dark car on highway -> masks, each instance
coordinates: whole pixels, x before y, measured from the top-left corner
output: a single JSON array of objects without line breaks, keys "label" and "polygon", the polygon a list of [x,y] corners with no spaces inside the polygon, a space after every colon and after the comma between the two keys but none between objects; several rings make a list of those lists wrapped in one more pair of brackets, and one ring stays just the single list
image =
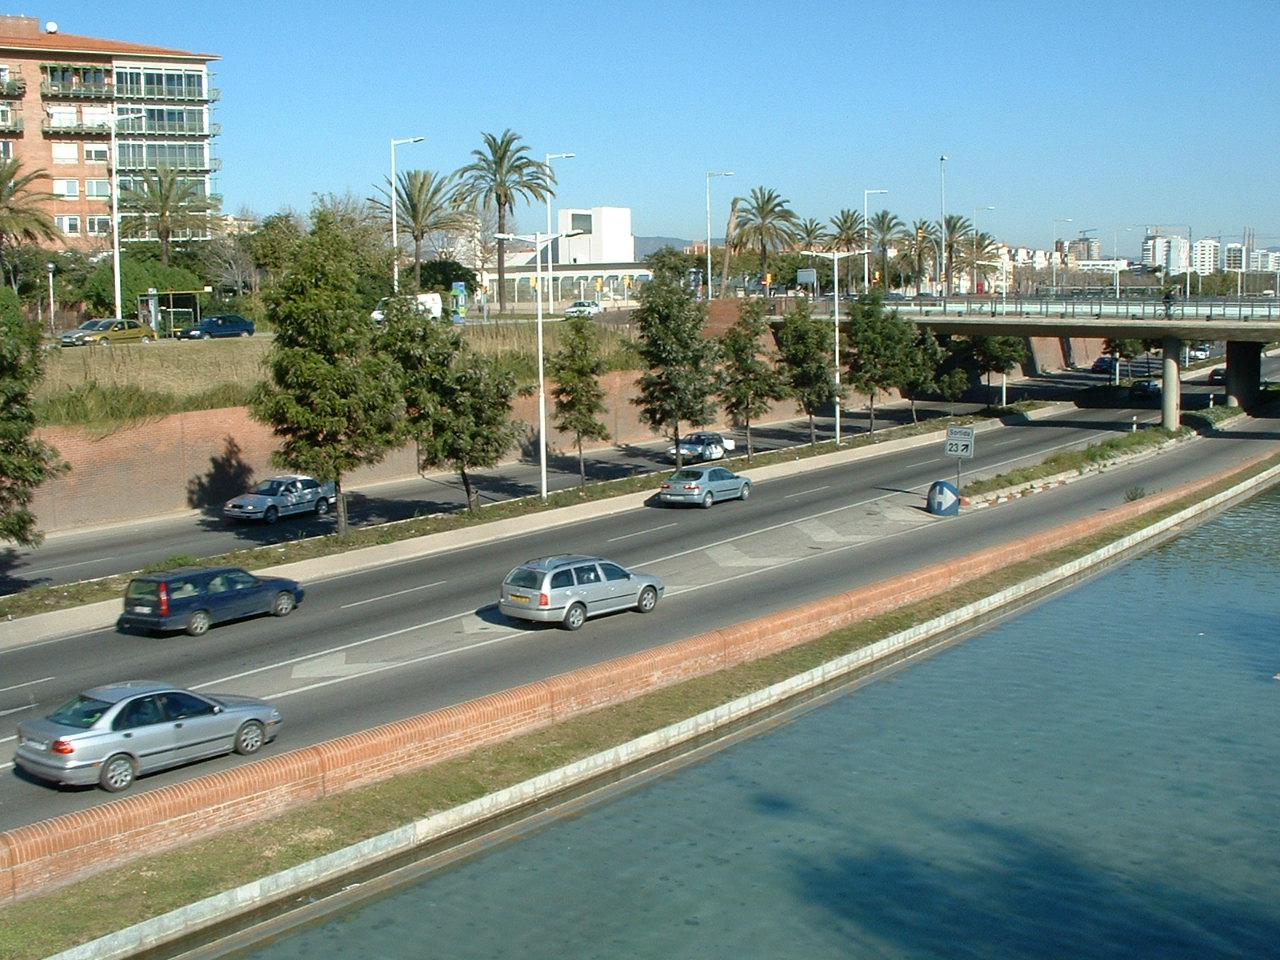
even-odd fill
[{"label": "dark car on highway", "polygon": [[277,617],[287,616],[304,597],[304,589],[297,581],[275,577],[260,577],[239,568],[223,566],[189,566],[137,576],[129,583],[124,600],[124,610],[117,622],[118,629],[163,632],[183,631],[192,636],[202,636],[214,624],[268,613]]},{"label": "dark car on highway", "polygon": [[1160,399],[1162,392],[1161,381],[1153,379],[1141,379],[1133,382],[1129,389],[1129,396],[1131,400],[1143,400]]},{"label": "dark car on highway", "polygon": [[219,315],[206,316],[192,326],[184,328],[179,335],[181,339],[201,339],[243,337],[253,336],[256,327],[253,321],[234,314]]}]

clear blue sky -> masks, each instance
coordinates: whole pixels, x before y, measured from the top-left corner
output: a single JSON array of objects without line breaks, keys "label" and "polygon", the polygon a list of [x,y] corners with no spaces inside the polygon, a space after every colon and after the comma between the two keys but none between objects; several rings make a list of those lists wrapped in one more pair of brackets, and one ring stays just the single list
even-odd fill
[{"label": "clear blue sky", "polygon": [[[389,173],[389,138],[424,136],[425,142],[397,148],[397,167],[452,171],[468,163],[484,132],[518,131],[539,161],[548,153],[573,152],[576,158],[556,162],[559,207],[629,206],[637,236],[704,237],[707,171],[735,171],[735,178],[712,181],[713,233],[721,236],[731,197],[759,185],[778,190],[800,217],[826,221],[844,207],[861,211],[866,188],[890,191],[870,198],[870,210],[889,209],[905,221],[939,218],[944,153],[946,212],[976,219],[978,227],[1011,244],[1045,248],[1057,236],[1093,229],[1107,254],[1136,255],[1144,225],[1232,240],[1252,226],[1261,245],[1280,247],[1279,126],[1275,55],[1280,25],[1278,0],[1167,1],[1157,4],[960,0],[813,0],[809,4],[667,0],[595,3],[227,0],[195,6],[167,0],[46,3],[27,14],[57,21],[62,31],[219,54],[214,84],[221,89],[218,187],[229,212],[307,211],[316,192],[370,196]],[[517,212],[519,230],[545,226],[545,207]]]}]

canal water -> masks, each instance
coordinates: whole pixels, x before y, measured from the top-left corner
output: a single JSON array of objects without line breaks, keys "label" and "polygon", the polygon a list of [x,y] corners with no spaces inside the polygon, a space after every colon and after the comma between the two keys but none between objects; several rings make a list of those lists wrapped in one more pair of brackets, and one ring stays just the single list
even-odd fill
[{"label": "canal water", "polygon": [[628,958],[843,958],[1255,958],[1280,955],[1280,547],[1280,492],[1272,491],[983,633],[664,776],[346,911],[235,955],[260,960],[412,960]]}]

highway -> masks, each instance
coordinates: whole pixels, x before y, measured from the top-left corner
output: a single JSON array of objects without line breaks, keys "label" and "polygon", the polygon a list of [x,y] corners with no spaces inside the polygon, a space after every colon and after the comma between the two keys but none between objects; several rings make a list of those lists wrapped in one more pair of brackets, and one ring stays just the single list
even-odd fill
[{"label": "highway", "polygon": [[[942,441],[834,467],[826,466],[758,483],[751,499],[704,510],[648,506],[597,519],[550,527],[531,527],[526,535],[352,573],[340,570],[309,582],[306,602],[285,619],[262,618],[215,628],[202,638],[128,636],[106,629],[0,651],[0,714],[12,728],[23,716],[43,715],[76,691],[110,679],[153,677],[202,690],[252,694],[276,701],[287,720],[280,740],[267,751],[282,751],[335,737],[785,608],[967,553],[1124,502],[1132,488],[1159,491],[1280,447],[1277,421],[1248,419],[1221,436],[1188,440],[1165,452],[1037,496],[948,518],[931,517],[924,511],[924,493],[933,481],[955,477],[955,461],[942,456]],[[650,616],[628,613],[592,620],[579,632],[507,623],[494,609],[497,585],[512,564],[529,557],[567,551],[599,554],[666,579],[668,595]],[[1070,410],[1058,416],[978,434],[976,467],[994,473],[1127,427],[1128,418],[1113,410]],[[0,767],[0,830],[111,800],[96,789],[60,790],[23,778],[7,762]],[[230,756],[142,779],[133,789],[140,792],[245,761]],[[0,757],[12,756],[13,736],[0,735]]]}]

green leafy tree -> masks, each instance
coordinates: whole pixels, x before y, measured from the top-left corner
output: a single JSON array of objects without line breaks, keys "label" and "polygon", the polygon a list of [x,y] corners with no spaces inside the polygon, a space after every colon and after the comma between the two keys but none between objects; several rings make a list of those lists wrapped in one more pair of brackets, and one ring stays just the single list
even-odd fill
[{"label": "green leafy tree", "polygon": [[357,467],[381,461],[401,440],[403,410],[399,373],[390,357],[376,349],[366,302],[356,287],[362,255],[361,240],[343,227],[331,211],[316,210],[311,231],[301,243],[280,284],[268,296],[268,313],[276,332],[267,361],[267,379],[256,389],[251,402],[252,416],[271,427],[283,444],[272,458],[278,466],[311,474],[320,480],[338,483],[338,533],[345,538],[348,531],[346,499],[341,489],[342,477]]},{"label": "green leafy tree", "polygon": [[951,405],[950,412],[951,417],[955,415],[955,404],[962,399],[971,384],[968,370],[963,367],[954,367],[937,378],[937,387],[942,396]]},{"label": "green leafy tree", "polygon": [[946,352],[930,329],[916,326],[916,337],[911,349],[906,355],[897,386],[900,393],[910,401],[913,422],[918,422],[917,408],[916,404],[919,397],[938,388],[939,369],[946,357]]},{"label": "green leafy tree", "polygon": [[37,424],[32,393],[42,374],[41,332],[38,326],[23,319],[16,292],[4,287],[0,292],[0,412],[0,501],[0,538],[27,547],[38,546],[44,539],[29,508],[35,491],[47,481],[69,469],[55,449],[32,435]]},{"label": "green leafy tree", "polygon": [[[554,194],[555,176],[550,166],[532,158],[520,135],[507,128],[499,137],[489,133],[483,133],[484,148],[473,150],[474,161],[458,171],[461,178],[459,199],[496,213],[498,235],[508,233],[508,216],[514,213],[516,200],[523,199],[528,202],[543,201]],[[499,238],[496,253],[500,312],[505,312],[506,301],[505,282],[505,241]]]},{"label": "green leafy tree", "polygon": [[420,285],[422,290],[450,291],[454,282],[464,283],[468,292],[473,293],[478,289],[479,281],[475,271],[451,259],[435,259],[421,265]]},{"label": "green leafy tree", "polygon": [[1127,376],[1132,377],[1132,361],[1144,353],[1146,348],[1143,341],[1138,339],[1113,339],[1109,338],[1104,341],[1104,353],[1112,357],[1115,363],[1115,372],[1118,376],[1120,359],[1124,359],[1127,369]]},{"label": "green leafy tree", "polygon": [[209,230],[209,215],[217,206],[204,192],[202,181],[184,176],[172,168],[163,166],[153,171],[144,171],[133,176],[121,188],[119,196],[120,226],[122,236],[154,238],[158,241],[161,261],[165,266],[169,265],[171,244],[175,238],[187,232],[202,234]]},{"label": "green leafy tree", "polygon": [[[413,242],[413,249],[416,289],[423,290],[422,282],[423,244],[434,235],[466,233],[471,227],[473,217],[459,198],[459,187],[455,174],[443,175],[427,170],[410,170],[398,173],[395,194],[397,221],[397,231],[408,233]],[[390,200],[387,187],[380,187],[381,199],[373,198],[369,201],[390,221]],[[393,257],[399,254],[399,237],[392,238]]]},{"label": "green leafy tree", "polygon": [[846,357],[850,384],[868,397],[871,435],[875,432],[876,397],[878,393],[899,387],[905,379],[915,345],[916,335],[914,324],[898,316],[897,311],[886,311],[878,295],[862,299],[856,306],[849,323],[848,351]]},{"label": "green leafy tree", "polygon": [[[140,257],[131,250],[122,254],[120,267],[121,279],[121,304],[123,316],[135,315],[138,298],[154,288],[159,291],[190,291],[198,289],[204,284],[195,273],[179,267],[165,266],[155,259]],[[82,292],[86,303],[96,316],[114,316],[114,268],[110,259],[102,259],[85,283]]]},{"label": "green leafy tree", "polygon": [[678,250],[669,244],[649,254],[644,261],[655,277],[662,276],[683,283],[688,276],[690,271],[699,268],[700,258],[694,254]]},{"label": "green leafy tree", "polygon": [[754,298],[743,302],[738,320],[720,337],[720,348],[723,361],[717,377],[716,387],[726,413],[733,423],[745,428],[748,462],[753,455],[752,422],[769,411],[772,403],[786,394],[786,382],[764,345],[770,334],[762,299]]},{"label": "green leafy tree", "polygon": [[816,447],[815,415],[834,404],[838,395],[833,363],[833,341],[834,329],[831,324],[813,319],[807,299],[801,301],[788,311],[776,333],[779,356],[788,394],[795,398],[800,410],[808,416],[811,446]]},{"label": "green leafy tree", "polygon": [[246,243],[256,266],[265,273],[268,285],[279,281],[287,267],[291,264],[305,235],[305,225],[299,215],[291,211],[282,211],[265,218],[260,225],[247,236]]},{"label": "green leafy tree", "polygon": [[717,343],[703,336],[705,321],[705,304],[695,302],[693,292],[671,277],[655,276],[639,294],[640,305],[633,315],[639,331],[637,350],[644,372],[637,381],[639,395],[631,401],[638,406],[641,419],[653,429],[670,431],[677,450],[677,468],[683,465],[679,449],[681,421],[699,426],[710,422],[715,413],[713,372],[717,362]]},{"label": "green leafy tree", "polygon": [[25,173],[18,160],[0,160],[0,262],[5,272],[5,280],[16,292],[18,288],[18,272],[16,268],[16,255],[21,244],[60,240],[62,235],[46,208],[54,198],[52,194],[36,188],[37,182],[49,179],[48,173],[40,168]]},{"label": "green leafy tree", "polygon": [[975,363],[980,374],[986,376],[991,399],[994,403],[993,387],[990,378],[992,373],[1006,374],[1027,357],[1026,341],[1022,338],[1009,336],[976,336],[970,338]]},{"label": "green leafy tree", "polygon": [[574,436],[580,471],[580,486],[585,488],[586,478],[583,440],[607,440],[610,436],[607,426],[599,417],[607,411],[606,392],[599,380],[607,368],[598,327],[590,317],[574,316],[562,323],[560,349],[549,358],[548,371],[556,383],[551,392],[554,402],[553,422],[558,429]]},{"label": "green leafy tree", "polygon": [[768,255],[770,250],[785,249],[794,247],[799,218],[787,205],[789,201],[783,198],[774,190],[760,186],[752,189],[750,196],[742,200],[738,210],[737,223],[733,239],[736,249],[755,249],[760,255],[760,274],[768,273]]}]

